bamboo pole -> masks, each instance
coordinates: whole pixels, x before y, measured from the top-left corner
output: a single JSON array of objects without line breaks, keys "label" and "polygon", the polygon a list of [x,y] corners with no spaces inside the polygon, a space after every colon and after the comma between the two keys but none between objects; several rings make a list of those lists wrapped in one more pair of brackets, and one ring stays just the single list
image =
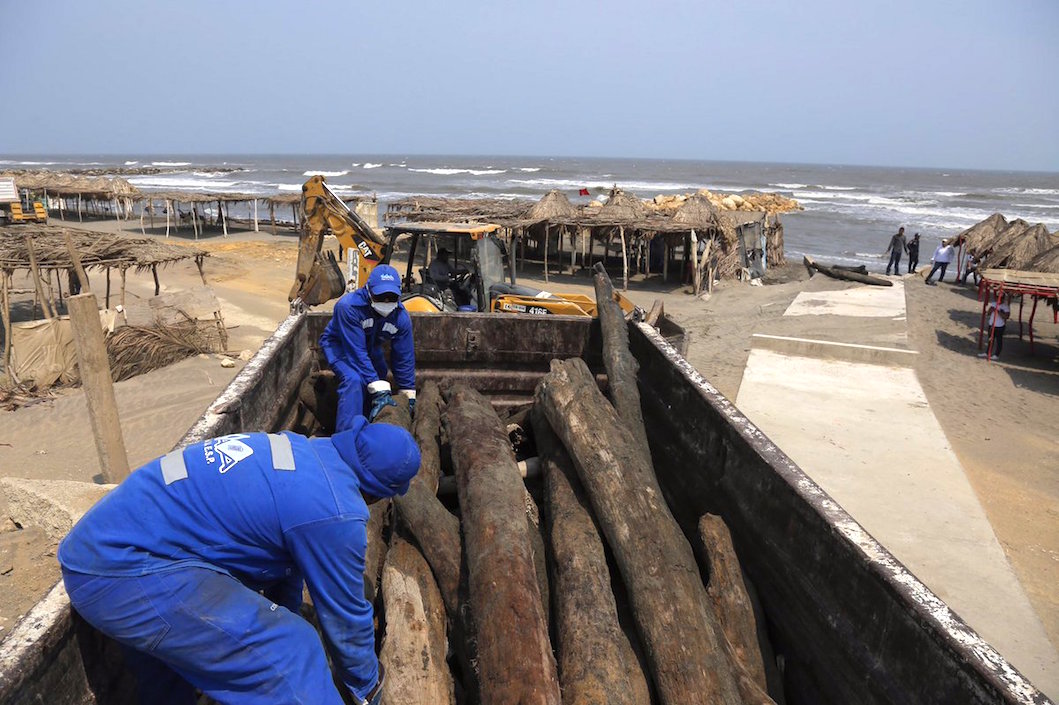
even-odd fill
[{"label": "bamboo pole", "polygon": [[83,222],[82,207],[82,197],[81,193],[78,193],[78,214],[79,222]]},{"label": "bamboo pole", "polygon": [[[229,340],[222,313],[219,309],[213,312],[224,351],[228,349],[228,344]],[[196,265],[201,279],[204,286],[209,286],[204,270],[203,261],[202,256],[195,258]]]},{"label": "bamboo pole", "polygon": [[170,236],[170,217],[172,210],[172,202],[168,199],[165,200],[166,222],[166,230],[165,234],[167,238]]},{"label": "bamboo pole", "polygon": [[226,204],[220,201],[218,201],[220,217],[222,222],[223,236],[228,237],[227,215],[226,212]]},{"label": "bamboo pole", "polygon": [[111,282],[111,271],[110,267],[106,267],[106,281],[105,300],[104,304],[106,309],[110,309]]},{"label": "bamboo pole", "polygon": [[96,300],[93,294],[85,293],[70,297],[70,315],[82,385],[88,405],[90,419],[103,477],[107,483],[118,483],[129,474],[129,465],[119,419],[105,343]]},{"label": "bamboo pole", "polygon": [[197,213],[197,204],[193,202],[192,204],[192,221],[195,238],[197,241],[199,238],[199,229]]}]

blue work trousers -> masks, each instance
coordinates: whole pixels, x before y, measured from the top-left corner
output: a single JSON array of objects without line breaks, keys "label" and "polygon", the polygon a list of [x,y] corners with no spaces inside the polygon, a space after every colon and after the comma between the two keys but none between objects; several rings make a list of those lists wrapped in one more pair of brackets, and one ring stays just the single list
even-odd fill
[{"label": "blue work trousers", "polygon": [[362,378],[350,367],[344,365],[342,371],[336,370],[336,376],[338,380],[338,403],[335,432],[345,431],[352,428],[356,417],[365,415],[365,392],[366,386]]},{"label": "blue work trousers", "polygon": [[90,624],[125,647],[127,665],[136,677],[142,705],[190,705],[195,702],[192,685],[218,701],[234,705],[296,704],[342,705],[343,701],[333,681],[320,637],[306,620],[260,595],[228,575],[197,567],[184,567],[169,572],[133,577],[94,576],[63,570],[63,577],[73,608]]}]

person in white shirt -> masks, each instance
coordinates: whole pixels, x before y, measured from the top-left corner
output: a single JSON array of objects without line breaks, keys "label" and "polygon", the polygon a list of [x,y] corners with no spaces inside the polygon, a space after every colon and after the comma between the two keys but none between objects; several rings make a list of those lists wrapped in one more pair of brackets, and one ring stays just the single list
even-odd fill
[{"label": "person in white shirt", "polygon": [[935,285],[932,279],[934,274],[940,269],[939,281],[943,281],[945,273],[949,264],[955,255],[954,247],[946,240],[942,240],[935,252],[932,258],[934,264],[925,281],[926,285]]},{"label": "person in white shirt", "polygon": [[987,311],[987,323],[989,334],[989,342],[987,346],[987,352],[979,353],[979,357],[983,358],[987,357],[991,360],[998,360],[1003,346],[1003,338],[1007,321],[1010,315],[1010,294],[1005,294],[999,301],[995,300],[991,302]]}]

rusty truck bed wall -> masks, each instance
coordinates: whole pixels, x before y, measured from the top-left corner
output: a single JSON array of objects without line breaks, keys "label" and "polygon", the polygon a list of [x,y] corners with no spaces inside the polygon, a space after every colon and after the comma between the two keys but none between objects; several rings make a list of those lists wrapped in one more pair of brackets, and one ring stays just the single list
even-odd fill
[{"label": "rusty truck bed wall", "polygon": [[[690,534],[700,514],[710,511],[727,519],[745,570],[758,590],[777,651],[784,655],[787,702],[794,704],[945,703],[1042,703],[1048,701],[859,526],[650,327],[640,324],[630,327],[631,346],[638,360],[645,418],[660,483],[678,519]],[[587,319],[460,314],[413,317],[420,379],[458,378],[489,394],[498,407],[527,400],[553,357],[583,356],[599,371],[599,323]],[[99,639],[73,617],[61,585],[4,642],[0,655],[0,703],[97,703],[77,685],[91,682],[100,702],[129,702],[105,695],[122,689],[113,658],[99,653]],[[296,403],[299,383],[318,361],[316,344],[329,316],[315,313],[289,317],[182,440],[180,445],[242,430],[277,430],[287,424]]]}]

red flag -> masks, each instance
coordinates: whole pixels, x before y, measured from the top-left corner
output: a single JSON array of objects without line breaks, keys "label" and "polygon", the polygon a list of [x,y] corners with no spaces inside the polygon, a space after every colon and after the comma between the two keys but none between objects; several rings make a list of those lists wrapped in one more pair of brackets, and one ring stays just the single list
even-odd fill
[{"label": "red flag", "polygon": [[579,196],[589,196],[590,194],[588,189],[586,188],[581,188],[579,191]]}]

